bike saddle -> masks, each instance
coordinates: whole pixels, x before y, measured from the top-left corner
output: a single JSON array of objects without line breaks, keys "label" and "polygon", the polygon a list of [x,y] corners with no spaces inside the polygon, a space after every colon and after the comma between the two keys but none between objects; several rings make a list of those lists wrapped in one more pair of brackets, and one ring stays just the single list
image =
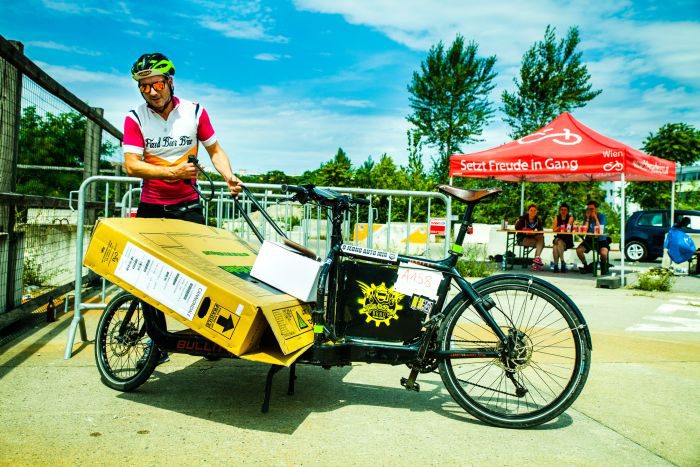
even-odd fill
[{"label": "bike saddle", "polygon": [[450,185],[438,185],[438,191],[449,195],[456,199],[469,204],[475,204],[480,201],[498,195],[503,189],[495,187],[479,190],[470,190],[454,187]]}]

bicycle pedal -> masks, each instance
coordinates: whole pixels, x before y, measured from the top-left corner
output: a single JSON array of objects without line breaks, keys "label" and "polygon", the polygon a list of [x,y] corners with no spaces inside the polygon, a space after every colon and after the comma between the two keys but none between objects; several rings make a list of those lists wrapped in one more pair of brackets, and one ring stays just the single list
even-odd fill
[{"label": "bicycle pedal", "polygon": [[420,392],[420,386],[419,384],[415,382],[411,385],[409,386],[408,382],[408,378],[402,377],[400,381],[400,384],[407,390],[412,390],[416,392]]}]

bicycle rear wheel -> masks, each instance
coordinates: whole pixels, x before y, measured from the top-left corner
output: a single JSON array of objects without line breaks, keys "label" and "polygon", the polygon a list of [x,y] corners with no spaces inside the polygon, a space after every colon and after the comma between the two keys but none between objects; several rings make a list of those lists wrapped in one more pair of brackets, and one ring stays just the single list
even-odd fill
[{"label": "bicycle rear wheel", "polygon": [[138,387],[148,379],[155,369],[159,355],[155,345],[151,345],[147,334],[142,302],[132,294],[125,291],[116,295],[106,307],[100,319],[97,329],[95,343],[95,356],[98,369],[104,384],[113,389],[124,391],[130,391]]},{"label": "bicycle rear wheel", "polygon": [[439,349],[445,351],[473,348],[490,348],[500,351],[500,358],[445,358],[439,363],[440,375],[448,391],[459,405],[476,418],[493,425],[510,428],[532,427],[546,422],[560,415],[573,403],[583,388],[590,369],[590,349],[587,334],[572,307],[559,289],[532,281],[526,276],[503,276],[474,285],[481,297],[490,297],[496,305],[489,311],[510,342],[504,346],[466,298],[458,299],[447,312],[438,334]]}]

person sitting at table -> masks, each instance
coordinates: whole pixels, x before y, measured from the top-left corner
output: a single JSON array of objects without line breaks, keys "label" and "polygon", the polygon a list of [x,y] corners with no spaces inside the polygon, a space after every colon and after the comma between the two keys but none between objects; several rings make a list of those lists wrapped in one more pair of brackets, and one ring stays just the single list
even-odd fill
[{"label": "person sitting at table", "polygon": [[[554,273],[560,272],[559,263],[561,261],[561,272],[566,274],[567,270],[564,253],[567,249],[574,248],[573,235],[569,234],[558,234],[554,236],[553,245]],[[574,217],[570,213],[569,207],[567,203],[560,203],[558,215],[554,217],[553,224],[553,232],[571,232],[573,228]]]},{"label": "person sitting at table", "polygon": [[[593,200],[589,200],[586,204],[586,213],[583,225],[584,232],[591,233],[603,233],[606,225],[606,216],[598,211],[599,204]],[[587,264],[585,254],[593,249],[593,237],[587,235],[577,248],[576,253],[582,264],[579,270],[582,274],[593,272],[593,264]],[[600,258],[601,275],[608,275],[608,254],[611,242],[610,236],[598,236],[595,240]]]},{"label": "person sitting at table", "polygon": [[517,241],[518,245],[535,248],[535,256],[531,268],[533,270],[543,270],[543,263],[540,256],[544,246],[543,224],[541,219],[537,214],[537,206],[534,204],[530,204],[527,209],[527,213],[521,216],[515,223],[515,230],[522,231],[533,231],[533,233],[517,233]]}]

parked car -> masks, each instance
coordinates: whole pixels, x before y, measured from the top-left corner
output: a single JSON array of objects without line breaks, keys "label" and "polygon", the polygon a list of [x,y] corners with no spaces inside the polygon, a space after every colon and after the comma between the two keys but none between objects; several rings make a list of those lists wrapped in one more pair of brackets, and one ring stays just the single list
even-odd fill
[{"label": "parked car", "polygon": [[700,233],[700,211],[692,210],[674,210],[674,223],[670,223],[670,210],[647,210],[634,212],[626,223],[625,232],[625,256],[628,261],[651,261],[663,255],[663,247],[665,236],[671,226],[677,222],[683,217],[688,217],[690,221],[688,232]]}]

